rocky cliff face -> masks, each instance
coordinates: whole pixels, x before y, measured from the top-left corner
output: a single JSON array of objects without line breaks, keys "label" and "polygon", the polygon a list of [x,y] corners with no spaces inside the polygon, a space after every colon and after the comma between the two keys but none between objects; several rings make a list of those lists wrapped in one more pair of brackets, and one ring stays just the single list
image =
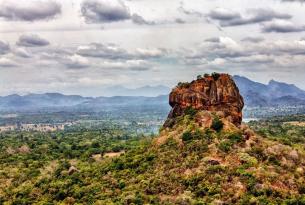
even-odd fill
[{"label": "rocky cliff face", "polygon": [[206,76],[190,83],[179,83],[177,87],[172,90],[169,97],[169,104],[171,105],[172,109],[168,116],[168,118],[163,127],[170,127],[174,122],[176,117],[183,115],[187,110],[191,108],[199,111],[204,110],[208,111],[221,113],[222,117],[223,117],[237,126],[241,125],[242,117],[242,111],[244,104],[243,98],[240,94],[238,89],[234,81],[230,75],[226,74],[214,74],[211,76]]}]

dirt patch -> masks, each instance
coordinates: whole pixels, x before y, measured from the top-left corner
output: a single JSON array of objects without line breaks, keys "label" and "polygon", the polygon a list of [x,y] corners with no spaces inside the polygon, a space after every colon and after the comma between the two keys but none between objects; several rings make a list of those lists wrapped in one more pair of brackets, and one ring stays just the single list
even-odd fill
[{"label": "dirt patch", "polygon": [[120,151],[122,152],[113,152],[105,153],[103,157],[108,158],[106,157],[110,158],[117,157],[125,153],[125,151]]},{"label": "dirt patch", "polygon": [[102,155],[100,154],[94,154],[96,155],[92,155],[92,158],[97,162],[103,161],[102,160]]},{"label": "dirt patch", "polygon": [[297,126],[305,126],[305,122],[293,121],[289,122],[284,122],[284,124],[292,125]]}]

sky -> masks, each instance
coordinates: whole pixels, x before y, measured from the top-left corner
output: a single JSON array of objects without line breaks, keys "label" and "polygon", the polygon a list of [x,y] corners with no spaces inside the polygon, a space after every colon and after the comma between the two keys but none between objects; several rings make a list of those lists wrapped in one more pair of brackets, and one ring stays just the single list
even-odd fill
[{"label": "sky", "polygon": [[131,88],[149,85],[153,86],[162,85],[172,87],[180,81],[190,81],[200,74],[215,72],[221,72],[245,76],[258,82],[267,83],[270,79],[294,84],[305,90],[305,0],[140,0],[0,0],[0,95],[57,92],[68,94],[78,94],[86,96],[101,96],[104,88],[120,85]]}]

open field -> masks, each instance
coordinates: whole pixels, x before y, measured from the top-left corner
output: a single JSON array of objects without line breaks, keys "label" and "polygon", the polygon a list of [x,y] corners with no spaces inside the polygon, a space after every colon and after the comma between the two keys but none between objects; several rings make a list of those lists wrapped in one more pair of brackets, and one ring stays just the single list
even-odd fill
[{"label": "open field", "polygon": [[296,126],[300,126],[304,127],[305,126],[305,122],[303,121],[293,121],[289,122],[284,122],[284,124],[287,124]]}]

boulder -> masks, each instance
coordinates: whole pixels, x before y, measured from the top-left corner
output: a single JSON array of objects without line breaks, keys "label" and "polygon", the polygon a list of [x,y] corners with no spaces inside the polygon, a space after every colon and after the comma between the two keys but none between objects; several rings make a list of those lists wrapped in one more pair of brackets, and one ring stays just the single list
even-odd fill
[{"label": "boulder", "polygon": [[191,109],[199,111],[204,110],[217,113],[222,113],[223,117],[225,118],[237,126],[241,125],[242,119],[242,111],[244,104],[243,97],[240,95],[239,90],[231,76],[227,74],[213,74],[210,76],[203,77],[189,83],[179,83],[177,87],[174,88],[170,94],[169,99],[169,103],[172,108],[164,125],[164,127],[170,127],[173,123],[176,117],[181,116],[185,114],[187,110]]}]

